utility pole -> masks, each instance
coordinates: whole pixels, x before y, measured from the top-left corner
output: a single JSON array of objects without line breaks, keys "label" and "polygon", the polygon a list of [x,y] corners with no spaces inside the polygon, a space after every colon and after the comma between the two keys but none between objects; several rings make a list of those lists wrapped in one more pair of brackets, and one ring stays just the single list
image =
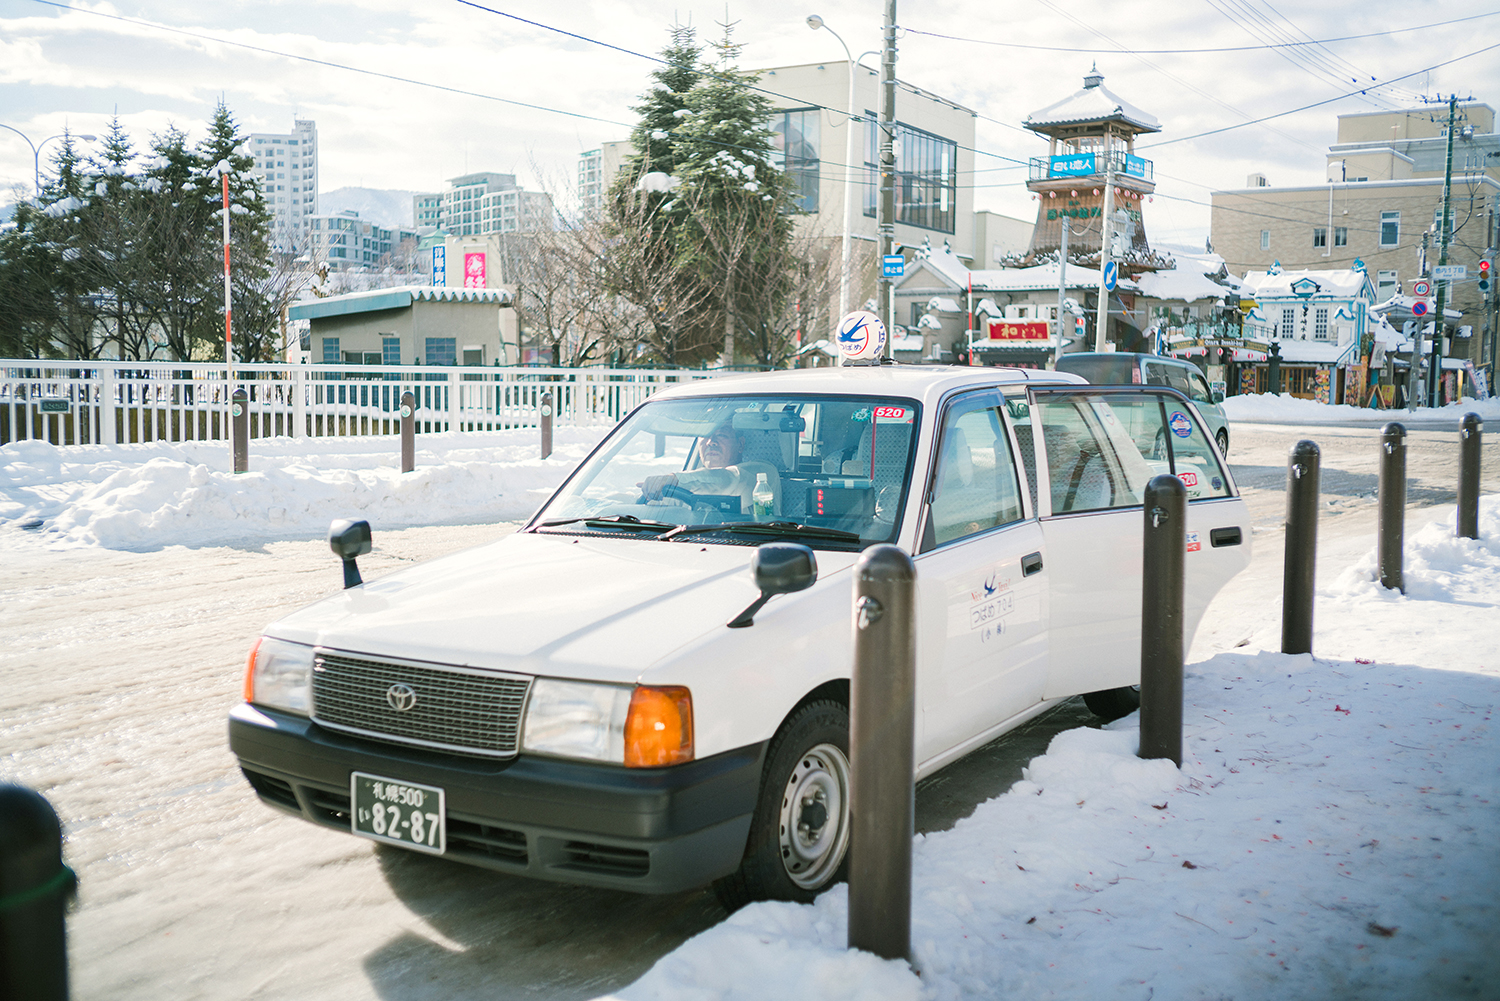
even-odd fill
[{"label": "utility pole", "polygon": [[1061,240],[1059,254],[1059,275],[1057,309],[1056,338],[1053,352],[1052,367],[1055,369],[1063,351],[1064,326],[1066,313],[1064,306],[1066,295],[1066,270],[1067,266],[1069,225],[1067,217],[1061,217]]},{"label": "utility pole", "polygon": [[893,358],[893,318],[892,300],[894,281],[884,275],[883,259],[894,252],[895,194],[895,149],[894,145],[896,78],[895,74],[896,52],[896,0],[885,0],[881,61],[881,86],[882,94],[879,130],[879,158],[880,182],[877,223],[881,249],[882,267],[878,287],[877,311],[887,333],[884,358]]},{"label": "utility pole", "polygon": [[1106,286],[1105,272],[1107,263],[1110,259],[1113,230],[1113,191],[1112,152],[1109,133],[1106,128],[1105,146],[1102,154],[1105,159],[1105,193],[1103,215],[1097,303],[1098,302],[1094,352],[1106,351],[1109,306],[1109,291]]},{"label": "utility pole", "polygon": [[[1452,94],[1449,101],[1446,152],[1445,175],[1442,199],[1442,212],[1439,235],[1439,266],[1446,266],[1448,262],[1448,253],[1454,134],[1456,111],[1456,94]],[[1428,407],[1440,406],[1441,368],[1445,322],[1446,296],[1448,281],[1442,280],[1437,283],[1437,290],[1431,367],[1428,378]]]}]

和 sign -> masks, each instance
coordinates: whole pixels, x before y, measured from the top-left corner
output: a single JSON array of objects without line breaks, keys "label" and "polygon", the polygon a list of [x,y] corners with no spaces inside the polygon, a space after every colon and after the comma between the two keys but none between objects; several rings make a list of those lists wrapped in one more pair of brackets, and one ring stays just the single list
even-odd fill
[{"label": "\u548c sign", "polygon": [[1012,321],[990,320],[989,325],[989,339],[1003,341],[1022,341],[1045,340],[1049,338],[1049,324],[1045,321]]}]

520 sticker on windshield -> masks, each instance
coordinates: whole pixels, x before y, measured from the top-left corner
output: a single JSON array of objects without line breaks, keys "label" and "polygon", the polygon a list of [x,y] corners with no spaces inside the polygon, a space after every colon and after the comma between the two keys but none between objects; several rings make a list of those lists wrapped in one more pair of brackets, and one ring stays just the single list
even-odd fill
[{"label": "520 sticker on windshield", "polygon": [[874,408],[875,423],[901,424],[913,424],[915,411],[911,408],[896,406],[878,406]]}]

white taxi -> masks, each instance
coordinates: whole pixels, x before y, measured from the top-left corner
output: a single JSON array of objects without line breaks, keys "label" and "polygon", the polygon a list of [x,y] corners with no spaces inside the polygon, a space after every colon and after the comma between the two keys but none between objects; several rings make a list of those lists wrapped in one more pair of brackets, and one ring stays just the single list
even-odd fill
[{"label": "white taxi", "polygon": [[[1078,694],[1100,715],[1124,715],[1138,704],[1143,489],[1154,474],[1172,471],[1188,485],[1186,641],[1218,589],[1249,562],[1249,515],[1223,459],[1190,400],[1167,387],[1095,388],[1068,374],[1008,369],[877,365],[723,378],[662,392],[625,418],[526,525],[507,539],[352,587],[269,625],[250,657],[243,701],[229,717],[230,746],[260,800],[318,824],[491,869],[568,882],[664,894],[712,882],[729,907],[760,898],[806,900],[843,876],[848,837],[852,566],[865,546],[892,542],[912,554],[917,571],[917,778],[927,775],[1054,705]],[[801,580],[762,592],[750,564],[765,543],[807,547]]]}]

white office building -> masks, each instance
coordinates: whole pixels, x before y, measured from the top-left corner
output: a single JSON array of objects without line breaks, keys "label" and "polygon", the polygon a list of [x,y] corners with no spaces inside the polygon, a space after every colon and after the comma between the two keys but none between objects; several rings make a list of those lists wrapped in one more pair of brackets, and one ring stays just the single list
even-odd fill
[{"label": "white office building", "polygon": [[422,232],[436,230],[453,236],[475,236],[504,233],[530,232],[551,228],[554,216],[552,198],[544,193],[526,191],[516,184],[515,175],[491,172],[480,172],[452,178],[446,191],[414,195],[414,219],[417,229]]},{"label": "white office building", "polygon": [[260,180],[263,196],[272,216],[270,239],[272,249],[280,253],[301,254],[306,250],[311,217],[318,214],[318,156],[316,123],[310,120],[295,120],[292,133],[251,133],[248,142],[248,152],[255,160],[254,174]]}]

